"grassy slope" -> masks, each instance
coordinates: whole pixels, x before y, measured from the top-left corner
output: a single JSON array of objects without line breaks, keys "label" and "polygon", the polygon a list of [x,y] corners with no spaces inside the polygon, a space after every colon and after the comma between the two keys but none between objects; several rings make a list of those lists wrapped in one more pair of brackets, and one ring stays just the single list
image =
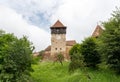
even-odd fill
[{"label": "grassy slope", "polygon": [[[64,62],[64,64],[62,67],[60,63],[56,63],[54,64],[50,62],[43,62],[37,65],[33,65],[33,69],[36,70],[32,73],[32,77],[34,80],[34,82],[120,82],[120,76],[117,76],[113,73],[108,70],[100,70],[94,71],[89,69],[86,71],[81,70],[77,70],[73,73],[72,74],[68,73],[68,64],[69,64],[68,62]],[[91,79],[90,79],[87,77],[88,73]]]}]

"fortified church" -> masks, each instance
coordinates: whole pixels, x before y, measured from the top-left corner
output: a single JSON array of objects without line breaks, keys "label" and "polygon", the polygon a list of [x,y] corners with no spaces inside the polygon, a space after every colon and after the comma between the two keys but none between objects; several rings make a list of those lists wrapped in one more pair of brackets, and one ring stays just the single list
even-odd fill
[{"label": "fortified church", "polygon": [[[70,40],[66,41],[66,33],[67,27],[65,26],[58,20],[54,25],[50,27],[51,33],[51,45],[48,46],[44,51],[45,51],[43,56],[43,60],[54,60],[54,57],[59,53],[61,53],[63,56],[65,61],[66,61],[70,60],[69,51],[72,47],[73,46],[77,43],[76,42],[75,40]],[[92,35],[94,37],[98,37],[101,32],[103,29],[98,25],[97,25],[95,30]]]}]

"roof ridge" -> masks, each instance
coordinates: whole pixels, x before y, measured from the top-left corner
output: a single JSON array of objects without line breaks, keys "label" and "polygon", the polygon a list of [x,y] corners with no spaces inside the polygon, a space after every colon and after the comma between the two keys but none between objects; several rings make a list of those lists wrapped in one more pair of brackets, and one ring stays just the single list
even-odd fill
[{"label": "roof ridge", "polygon": [[66,27],[59,21],[61,20],[57,20],[53,26],[50,28],[61,27]]}]

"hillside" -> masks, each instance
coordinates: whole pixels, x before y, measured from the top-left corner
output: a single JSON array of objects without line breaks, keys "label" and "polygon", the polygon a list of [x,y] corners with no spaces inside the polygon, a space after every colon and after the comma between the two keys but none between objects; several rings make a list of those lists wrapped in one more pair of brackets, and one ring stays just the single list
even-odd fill
[{"label": "hillside", "polygon": [[114,73],[109,71],[109,70],[104,68],[103,70],[102,68],[100,69],[95,71],[90,69],[86,69],[88,70],[86,71],[82,69],[77,70],[73,73],[70,74],[68,71],[68,64],[69,64],[68,62],[64,62],[64,64],[62,67],[60,63],[56,63],[54,64],[51,62],[43,62],[36,65],[33,65],[34,72],[30,74],[32,74],[32,78],[35,80],[32,82],[119,82],[120,80],[120,76],[115,75]]}]

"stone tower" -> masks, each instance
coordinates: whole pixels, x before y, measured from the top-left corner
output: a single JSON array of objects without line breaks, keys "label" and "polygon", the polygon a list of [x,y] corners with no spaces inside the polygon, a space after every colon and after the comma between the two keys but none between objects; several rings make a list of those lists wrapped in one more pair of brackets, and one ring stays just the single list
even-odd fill
[{"label": "stone tower", "polygon": [[66,49],[66,27],[58,20],[51,28],[50,26],[51,32],[51,56],[52,58],[56,56],[58,53],[62,53],[62,54],[64,57],[65,59]]}]

